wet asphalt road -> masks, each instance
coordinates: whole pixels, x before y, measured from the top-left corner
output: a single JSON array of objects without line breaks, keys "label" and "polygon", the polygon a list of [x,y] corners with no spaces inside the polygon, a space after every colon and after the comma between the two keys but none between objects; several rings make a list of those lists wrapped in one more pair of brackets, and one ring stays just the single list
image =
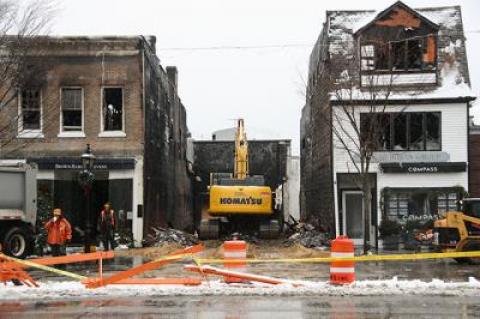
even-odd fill
[{"label": "wet asphalt road", "polygon": [[285,297],[271,296],[224,296],[220,297],[206,296],[189,296],[187,297],[160,297],[151,299],[135,298],[108,300],[90,299],[66,301],[5,302],[0,304],[0,319],[12,318],[16,319],[29,318],[154,318],[168,319],[172,318],[213,319],[232,319],[255,318],[280,319],[309,318],[434,318],[480,318],[480,305],[478,297],[411,297],[407,296],[385,297],[310,297],[295,296]]},{"label": "wet asphalt road", "polygon": [[[399,279],[409,280],[418,279],[429,282],[433,279],[440,279],[445,281],[460,282],[467,281],[470,276],[480,279],[480,265],[459,264],[452,259],[431,260],[392,262],[366,262],[356,263],[356,280],[376,280],[391,279],[395,276]],[[258,274],[295,280],[325,281],[329,279],[329,264],[310,264],[252,264],[247,266],[247,271]],[[147,261],[141,258],[120,257],[113,260],[104,261],[105,277],[116,271],[124,270]],[[183,270],[184,262],[167,265],[157,270],[144,273],[148,277],[176,277],[184,275],[193,275]],[[96,276],[98,268],[94,263],[67,265],[66,270],[86,276]],[[61,280],[66,279],[40,271],[29,271],[33,278],[41,280]]]},{"label": "wet asphalt road", "polygon": [[[96,318],[100,317],[113,318],[214,318],[236,319],[245,318],[289,319],[300,318],[473,318],[480,317],[480,297],[405,296],[352,297],[272,296],[184,296],[158,297],[150,298],[140,297],[105,299],[91,299],[60,301],[43,301],[39,300],[12,302],[0,302],[0,318]],[[356,268],[357,280],[375,279],[390,279],[396,276],[400,279],[417,279],[428,281],[437,278],[445,281],[458,282],[467,281],[469,277],[480,278],[480,266],[470,265],[460,265],[451,259],[418,261],[357,263]],[[248,266],[248,271],[255,273],[283,278],[325,281],[329,279],[329,264],[256,264]],[[107,261],[104,266],[106,276],[114,271],[123,270],[146,261],[141,258],[124,258]],[[148,273],[144,276],[167,277],[176,277],[186,274],[181,264],[173,264]],[[87,276],[95,276],[97,268],[94,264],[68,265],[67,270]],[[53,280],[64,280],[41,271],[31,271],[32,276],[40,281]]]}]

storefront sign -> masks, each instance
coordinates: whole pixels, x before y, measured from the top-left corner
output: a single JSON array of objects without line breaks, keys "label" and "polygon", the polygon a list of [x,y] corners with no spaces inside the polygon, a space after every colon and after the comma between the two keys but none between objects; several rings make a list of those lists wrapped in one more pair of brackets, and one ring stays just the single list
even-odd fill
[{"label": "storefront sign", "polygon": [[411,163],[440,163],[449,162],[450,158],[449,154],[445,152],[431,151],[420,151],[398,152],[393,151],[389,152],[375,152],[372,158],[372,162],[383,163],[402,163],[406,162]]},{"label": "storefront sign", "polygon": [[431,162],[433,163],[381,163],[380,166],[384,173],[437,173],[460,172],[466,172],[466,162],[449,162],[437,163]]},{"label": "storefront sign", "polygon": [[[64,157],[47,157],[43,158],[31,158],[27,159],[27,163],[36,163],[39,169],[47,170],[50,169],[80,170],[82,167],[80,159]],[[134,169],[135,165],[135,160],[132,158],[97,158],[94,164],[94,170],[100,170],[123,169]]]}]

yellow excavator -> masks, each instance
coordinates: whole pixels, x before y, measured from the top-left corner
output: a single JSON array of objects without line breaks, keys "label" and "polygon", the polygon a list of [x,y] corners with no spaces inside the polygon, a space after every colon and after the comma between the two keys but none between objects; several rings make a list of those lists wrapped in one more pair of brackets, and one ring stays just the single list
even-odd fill
[{"label": "yellow excavator", "polygon": [[[480,250],[480,198],[466,198],[459,202],[460,211],[450,211],[445,213],[445,218],[435,221],[433,232],[433,244],[437,246],[439,251],[446,252],[450,252],[475,251]],[[480,258],[456,258],[457,262],[461,263],[480,264]]]},{"label": "yellow excavator", "polygon": [[216,239],[223,234],[235,232],[246,233],[255,232],[261,238],[277,238],[280,232],[282,224],[281,211],[275,209],[273,193],[270,187],[265,185],[263,176],[249,176],[248,144],[243,119],[238,119],[235,140],[235,147],[234,170],[233,177],[231,174],[211,173],[209,191],[209,199],[208,216],[201,221],[199,229],[199,239]]}]

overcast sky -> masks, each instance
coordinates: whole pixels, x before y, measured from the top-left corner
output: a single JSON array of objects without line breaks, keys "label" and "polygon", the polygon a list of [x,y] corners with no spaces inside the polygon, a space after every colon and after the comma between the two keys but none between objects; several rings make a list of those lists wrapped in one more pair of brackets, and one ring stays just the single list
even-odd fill
[{"label": "overcast sky", "polygon": [[[305,98],[302,93],[307,72],[309,54],[321,30],[326,10],[385,9],[395,1],[346,1],[294,0],[290,1],[272,0],[134,0],[61,0],[52,33],[58,35],[155,35],[157,39],[157,53],[163,66],[176,65],[179,70],[179,91],[182,100],[187,109],[189,130],[196,139],[210,139],[212,131],[234,126],[233,118],[245,117],[248,138],[288,138],[293,140],[293,153],[298,155],[299,123],[301,111]],[[480,55],[480,0],[411,0],[404,3],[413,7],[461,5],[466,33],[470,72],[474,91],[478,96],[480,85],[480,63],[473,63]],[[232,46],[264,47],[232,49]],[[264,48],[271,45],[282,45],[283,47]],[[178,50],[174,48],[192,48],[188,50]],[[215,49],[199,49],[211,47]]]}]

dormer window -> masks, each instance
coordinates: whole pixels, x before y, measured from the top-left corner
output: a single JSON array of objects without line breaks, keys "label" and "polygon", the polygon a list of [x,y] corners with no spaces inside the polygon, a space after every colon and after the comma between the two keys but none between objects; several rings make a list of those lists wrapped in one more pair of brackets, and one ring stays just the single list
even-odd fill
[{"label": "dormer window", "polygon": [[437,37],[439,26],[435,24],[417,12],[401,2],[398,2],[379,14],[370,22],[355,32],[354,36],[359,43],[360,57],[361,86],[396,86],[415,87],[419,85],[437,85],[436,69],[437,57]]},{"label": "dormer window", "polygon": [[363,44],[361,47],[362,71],[408,71],[412,72],[419,71],[427,71],[435,69],[436,53],[435,44],[435,40],[433,36],[427,36],[425,40],[423,38],[372,44]]}]

